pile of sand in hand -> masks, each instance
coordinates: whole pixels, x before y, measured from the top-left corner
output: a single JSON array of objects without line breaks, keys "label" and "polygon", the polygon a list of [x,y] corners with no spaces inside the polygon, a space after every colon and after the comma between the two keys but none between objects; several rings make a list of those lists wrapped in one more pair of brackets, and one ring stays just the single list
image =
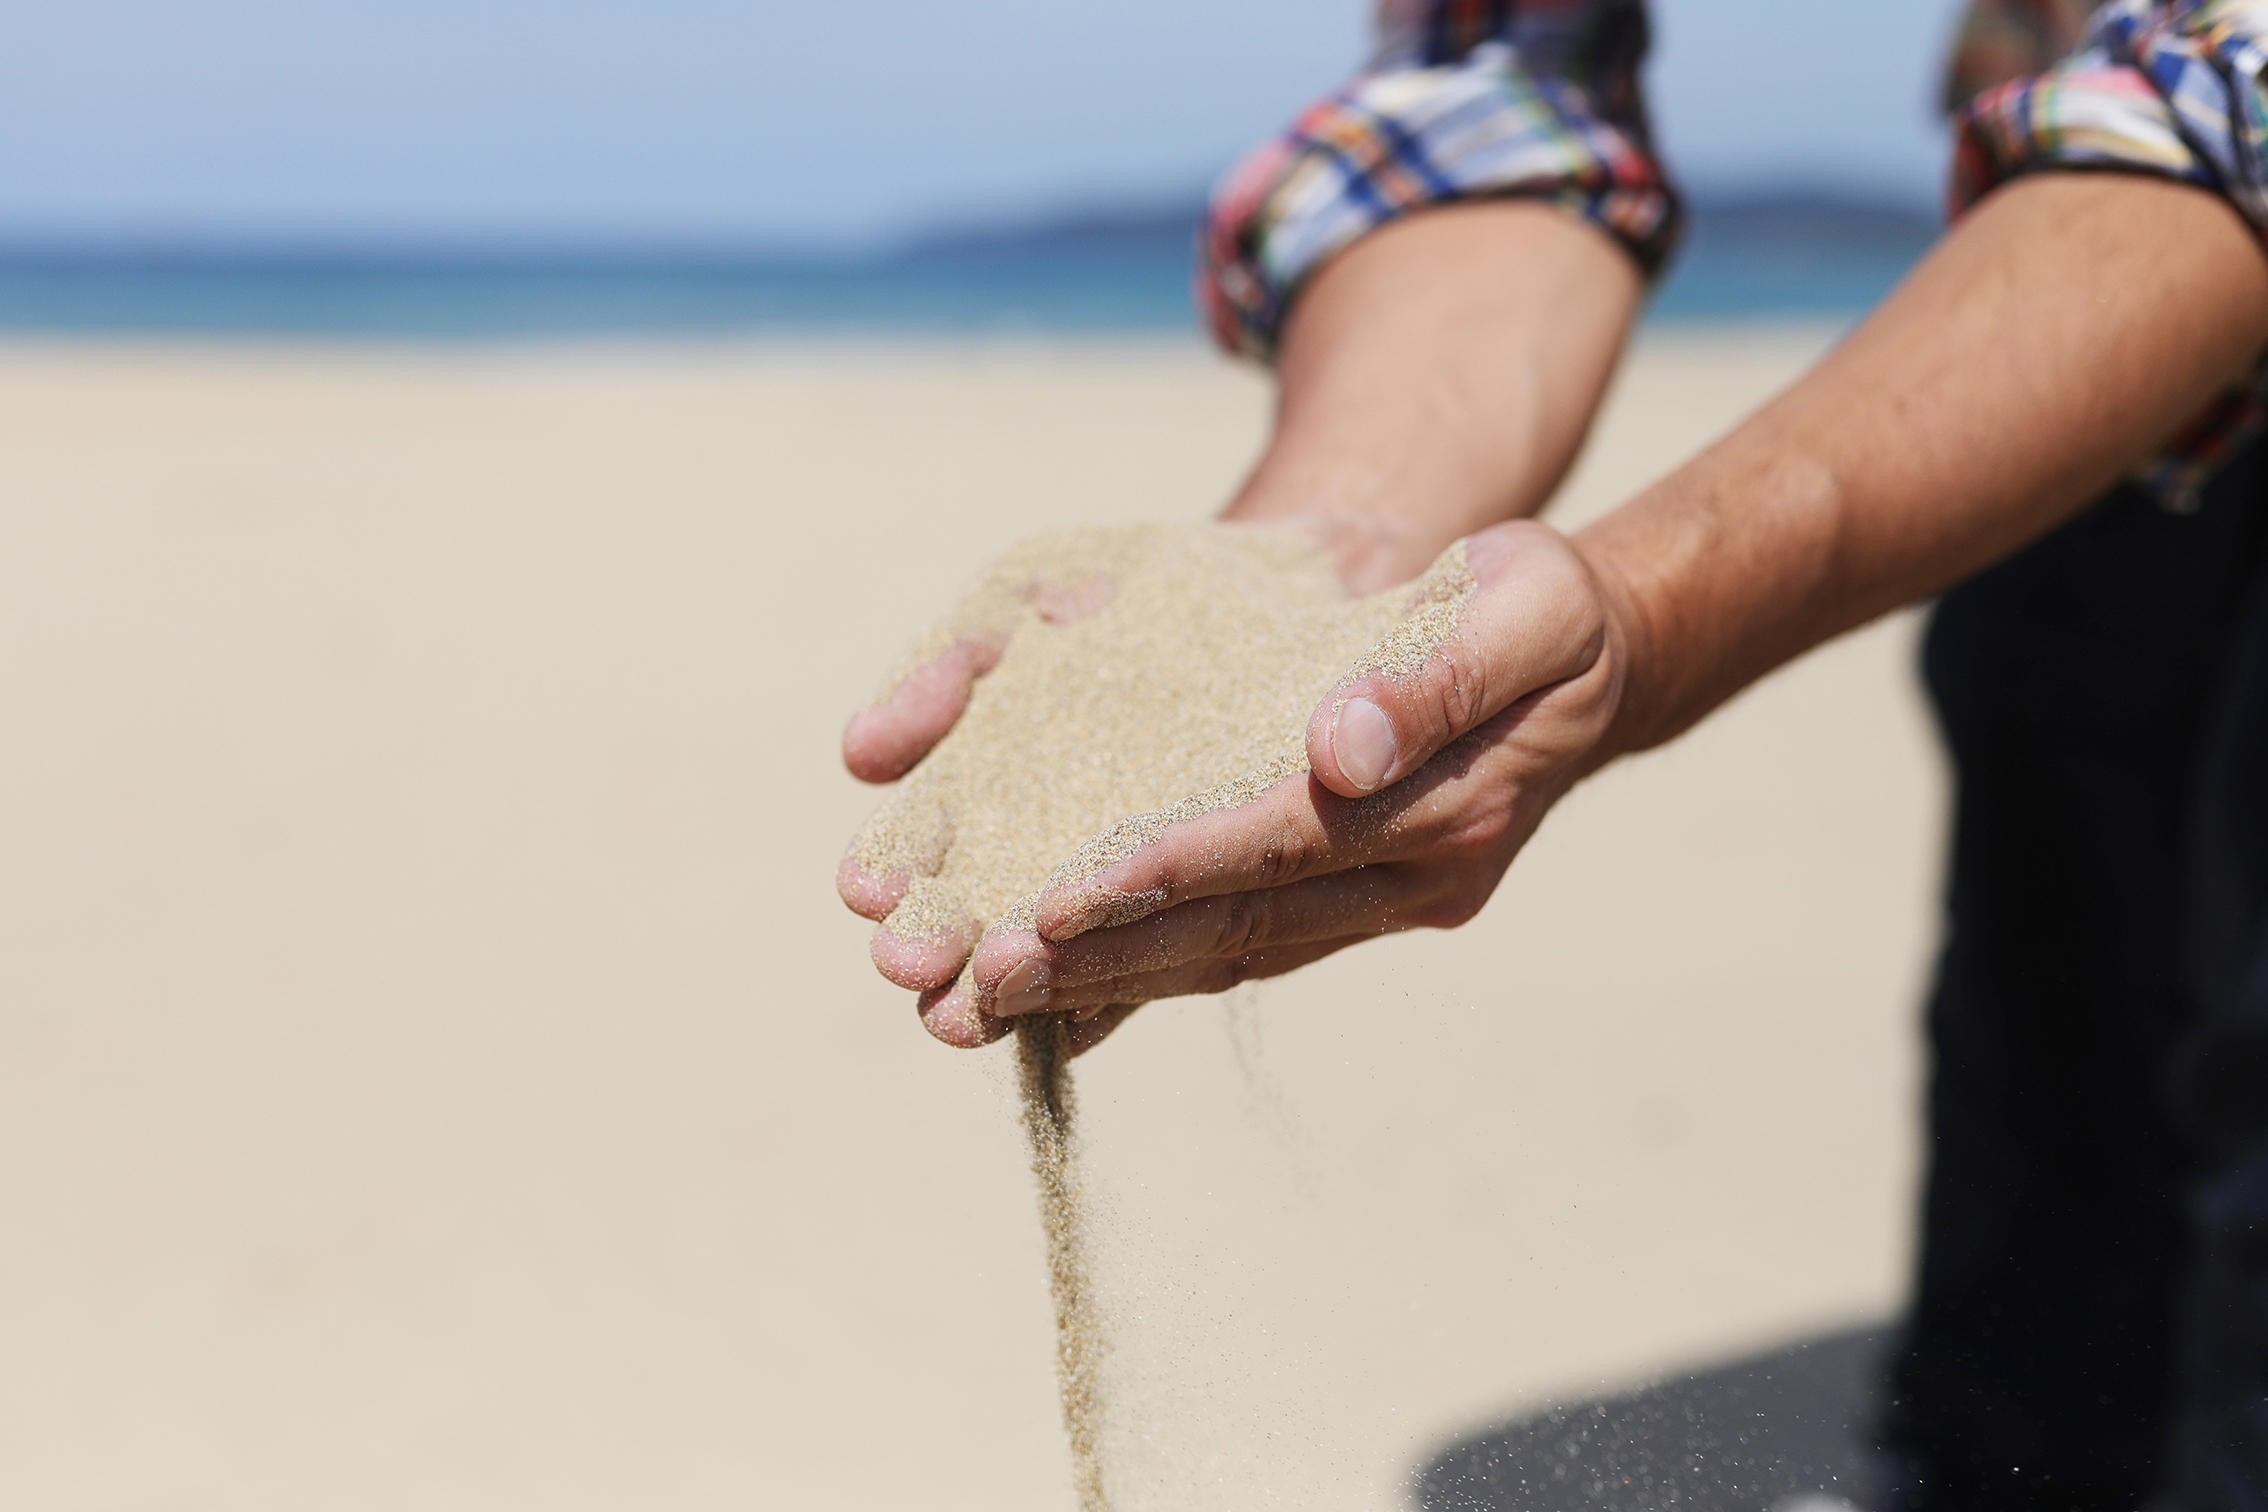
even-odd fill
[{"label": "pile of sand in hand", "polygon": [[[912,878],[887,927],[907,940],[1032,920],[1038,894],[1051,877],[1082,878],[1127,855],[1177,820],[1247,802],[1284,777],[1304,771],[1308,716],[1341,679],[1374,668],[1411,672],[1451,630],[1474,584],[1458,544],[1412,585],[1349,601],[1322,553],[1293,532],[1212,525],[1146,525],[1045,536],[1015,548],[915,653],[908,672],[966,638],[1008,638],[997,667],[977,685],[962,720],[892,796],[853,847],[870,872]],[[1102,1445],[1104,1334],[1090,1275],[1064,1026],[1054,1015],[1021,1019],[1017,1035],[1022,1116],[1039,1193],[1057,1335],[1057,1375],[1082,1512],[1108,1512]],[[1042,611],[1068,603],[1089,611],[1074,619]]]},{"label": "pile of sand in hand", "polygon": [[[912,879],[886,927],[908,941],[1030,920],[1043,885],[1090,875],[1156,837],[1169,823],[1249,801],[1281,778],[1307,770],[1304,737],[1311,712],[1340,680],[1377,667],[1411,672],[1450,631],[1474,585],[1459,542],[1413,583],[1360,599],[1347,599],[1324,554],[1293,530],[1205,524],[1152,524],[1045,535],[1014,548],[918,649],[898,678],[966,638],[1009,637],[997,667],[977,685],[961,721],[890,797],[856,842],[853,854],[871,872]],[[1060,624],[1042,614],[1040,603],[1102,600],[1101,606]]]}]

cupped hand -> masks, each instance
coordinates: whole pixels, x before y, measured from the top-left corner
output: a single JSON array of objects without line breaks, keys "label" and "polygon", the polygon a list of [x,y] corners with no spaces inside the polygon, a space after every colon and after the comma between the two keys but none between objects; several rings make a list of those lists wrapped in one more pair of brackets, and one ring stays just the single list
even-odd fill
[{"label": "cupped hand", "polygon": [[1296,528],[1152,524],[1065,532],[1024,541],[1008,552],[930,637],[876,707],[851,722],[845,758],[855,772],[877,779],[906,774],[846,854],[837,880],[846,904],[878,923],[871,954],[885,978],[920,992],[953,982],[983,928],[1010,917],[1027,918],[1051,867],[1097,835],[1228,783],[1250,786],[1303,766],[1303,721],[1337,672],[1390,634],[1420,604],[1470,585],[1460,565],[1420,580],[1387,594],[1350,600],[1320,549]]},{"label": "cupped hand", "polygon": [[[1116,585],[1107,571],[1082,559],[1080,535],[1047,538],[1003,559],[924,641],[874,704],[850,718],[841,741],[844,765],[855,778],[877,784],[893,782],[909,773],[952,729],[966,710],[977,682],[993,670],[1021,624],[1033,618],[1050,625],[1072,624],[1111,601]],[[916,991],[953,980],[976,933],[956,938],[953,931],[912,941],[878,930],[872,954],[884,977]],[[852,853],[844,856],[837,878],[839,894],[853,911],[876,922],[885,919],[906,896],[912,877],[906,869],[871,871]],[[941,825],[935,849],[948,844],[949,832]]]},{"label": "cupped hand", "polygon": [[1028,605],[1047,624],[1069,624],[1107,603],[1116,587],[1106,572],[1088,569],[1067,553],[1055,561],[1009,565],[999,581],[986,583],[948,622],[929,638],[880,701],[850,718],[842,739],[843,761],[853,776],[870,783],[890,783],[911,770],[952,728],[966,708],[976,682],[994,668],[1015,629],[1014,605]]},{"label": "cupped hand", "polygon": [[1605,758],[1605,741],[1622,699],[1630,638],[1617,599],[1564,537],[1542,524],[1514,521],[1470,537],[1465,560],[1477,583],[1452,633],[1410,674],[1376,670],[1346,680],[1316,706],[1305,736],[1310,771],[1280,780],[1252,802],[1185,821],[1093,875],[1048,886],[1029,927],[995,926],[976,943],[972,968],[957,986],[940,970],[923,997],[924,1020],[942,1040],[972,1047],[1000,1037],[1017,1015],[1046,1011],[1071,1017],[1074,1048],[1089,1049],[1147,1000],[1224,991],[1246,980],[1278,975],[1385,932],[1458,926],[1475,916],[1554,801]]}]

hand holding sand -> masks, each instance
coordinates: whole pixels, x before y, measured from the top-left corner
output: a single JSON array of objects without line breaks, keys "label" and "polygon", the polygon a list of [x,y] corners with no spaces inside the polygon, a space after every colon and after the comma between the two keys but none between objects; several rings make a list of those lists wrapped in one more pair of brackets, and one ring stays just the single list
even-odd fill
[{"label": "hand holding sand", "polygon": [[[972,640],[992,644],[994,669],[965,696],[966,715],[856,843],[842,873],[846,902],[886,921],[874,951],[884,975],[921,991],[924,1023],[950,1044],[988,1043],[1012,1014],[1047,1010],[1077,1016],[1076,1047],[1094,1044],[1137,1003],[1280,973],[1385,931],[1459,924],[1476,912],[1551,802],[1590,766],[1620,693],[1620,636],[1592,574],[1554,531],[1513,523],[1460,542],[1416,584],[1349,601],[1321,556],[1295,536],[1221,527],[1149,527],[1051,537],[1018,549],[929,643],[898,690]],[[1086,594],[1084,618],[1055,621],[1033,606],[1033,583],[1108,583]]]},{"label": "hand holding sand", "polygon": [[[953,982],[985,927],[1030,911],[1040,887],[1065,858],[1114,827],[1208,794],[1214,804],[1237,802],[1304,765],[1300,731],[1316,697],[1426,603],[1435,635],[1449,625],[1464,576],[1452,561],[1430,579],[1366,600],[1348,600],[1323,553],[1302,533],[1282,528],[1150,525],[1045,535],[1014,548],[927,638],[875,707],[854,719],[845,736],[846,761],[857,774],[879,778],[921,763],[860,836],[841,872],[842,895],[855,911],[885,921],[873,947],[877,968],[899,985],[932,992]],[[945,1006],[955,1028],[924,1012],[943,1038],[967,1041],[965,992]]]}]

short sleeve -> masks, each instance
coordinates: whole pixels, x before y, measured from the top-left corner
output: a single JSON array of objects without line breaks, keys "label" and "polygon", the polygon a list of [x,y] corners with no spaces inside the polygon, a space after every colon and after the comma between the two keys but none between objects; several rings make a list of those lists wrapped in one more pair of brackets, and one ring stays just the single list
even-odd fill
[{"label": "short sleeve", "polygon": [[[2268,97],[2262,82],[2268,62],[2268,0],[2112,0],[2094,13],[2077,48],[2044,72],[2008,80],[1983,91],[1957,113],[1952,208],[1957,216],[1999,185],[2031,173],[2064,170],[2122,171],[2197,185],[2223,196],[2260,235],[2268,236]],[[2172,509],[2186,509],[2222,462],[2268,429],[2268,363],[2249,384],[2232,389],[2141,471],[2136,480]]]},{"label": "short sleeve", "polygon": [[1953,207],[1963,210],[1996,185],[2029,172],[2074,168],[2126,170],[2207,186],[2227,197],[2256,229],[2268,227],[2268,93],[2263,93],[2262,68],[2268,61],[2268,3],[2256,0],[2181,0],[2171,4],[2137,0],[2112,0],[2095,13],[2077,50],[2042,73],[2009,80],[1979,94],[1958,115]]},{"label": "short sleeve", "polygon": [[1237,163],[1214,191],[1201,243],[1197,293],[1215,337],[1228,349],[1270,358],[1284,314],[1302,282],[1327,258],[1373,229],[1413,210],[1458,200],[1517,197],[1551,202],[1598,225],[1626,247],[1650,277],[1665,262],[1679,227],[1679,204],[1652,149],[1636,75],[1648,44],[1643,0],[1558,0],[1554,3],[1476,5],[1460,0],[1388,0],[1382,9],[1378,52],[1347,86],[1306,109],[1287,131]]},{"label": "short sleeve", "polygon": [[1970,0],[1947,60],[1943,103],[1948,114],[1957,112],[1984,91],[2014,79],[2045,72],[2078,45],[2097,0]]}]

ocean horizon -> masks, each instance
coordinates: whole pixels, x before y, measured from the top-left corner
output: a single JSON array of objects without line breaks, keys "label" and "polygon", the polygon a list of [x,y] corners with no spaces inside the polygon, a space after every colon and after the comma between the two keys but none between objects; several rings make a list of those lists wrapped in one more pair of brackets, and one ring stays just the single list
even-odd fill
[{"label": "ocean horizon", "polygon": [[[1194,206],[939,232],[886,250],[846,253],[720,248],[482,247],[160,242],[0,243],[0,334],[409,340],[694,339],[1172,334],[1198,330],[1190,292]],[[1909,209],[1790,194],[1697,204],[1684,246],[1648,305],[1648,323],[1857,319],[1885,295],[1937,235],[1936,221]]]}]

